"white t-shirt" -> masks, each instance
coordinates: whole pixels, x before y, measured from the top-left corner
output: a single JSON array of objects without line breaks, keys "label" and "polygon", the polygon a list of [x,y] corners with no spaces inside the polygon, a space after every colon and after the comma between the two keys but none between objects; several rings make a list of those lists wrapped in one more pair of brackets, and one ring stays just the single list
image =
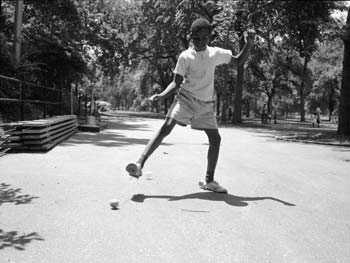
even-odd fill
[{"label": "white t-shirt", "polygon": [[175,68],[174,73],[183,76],[184,80],[180,91],[188,94],[202,101],[213,101],[214,95],[214,78],[215,68],[217,65],[229,63],[232,56],[231,50],[224,49],[217,47],[211,47],[207,46],[206,50],[198,52],[193,48],[191,47],[181,53],[179,57]]}]

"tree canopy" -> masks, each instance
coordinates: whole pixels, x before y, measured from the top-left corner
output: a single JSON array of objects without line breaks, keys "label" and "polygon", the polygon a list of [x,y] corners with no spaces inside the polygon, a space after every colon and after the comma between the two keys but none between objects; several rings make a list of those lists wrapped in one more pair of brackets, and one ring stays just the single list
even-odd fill
[{"label": "tree canopy", "polygon": [[15,67],[13,63],[12,55],[15,1],[1,0],[0,25],[0,74],[17,78],[45,85],[68,89],[74,84],[77,94],[95,90],[95,96],[108,100],[116,107],[139,110],[166,110],[170,101],[166,102],[162,108],[150,106],[145,99],[152,94],[165,89],[173,77],[173,70],[180,52],[188,47],[190,42],[188,35],[190,25],[195,18],[204,17],[212,23],[214,29],[211,44],[232,50],[234,54],[238,54],[244,43],[244,33],[253,28],[258,34],[248,62],[242,67],[221,66],[217,68],[215,84],[217,99],[217,114],[226,119],[225,113],[229,108],[234,112],[230,116],[234,122],[241,122],[243,111],[258,115],[263,104],[268,103],[270,113],[275,110],[280,115],[286,115],[290,112],[297,112],[303,122],[307,113],[312,112],[317,105],[331,116],[339,112],[340,88],[343,65],[344,28],[347,8],[344,1],[269,1],[255,0],[245,1],[201,0],[149,0],[145,1],[127,0],[114,1],[110,0],[40,0],[24,1],[22,47],[21,62]]}]

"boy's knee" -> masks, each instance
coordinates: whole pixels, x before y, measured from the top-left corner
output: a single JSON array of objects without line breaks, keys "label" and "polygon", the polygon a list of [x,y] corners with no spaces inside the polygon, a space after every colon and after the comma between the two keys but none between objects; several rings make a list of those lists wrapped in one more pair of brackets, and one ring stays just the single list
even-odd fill
[{"label": "boy's knee", "polygon": [[170,134],[171,130],[172,130],[172,126],[167,124],[165,124],[161,127],[160,134],[164,137]]},{"label": "boy's knee", "polygon": [[219,133],[215,133],[209,136],[209,141],[210,145],[219,147],[221,142],[221,137]]}]

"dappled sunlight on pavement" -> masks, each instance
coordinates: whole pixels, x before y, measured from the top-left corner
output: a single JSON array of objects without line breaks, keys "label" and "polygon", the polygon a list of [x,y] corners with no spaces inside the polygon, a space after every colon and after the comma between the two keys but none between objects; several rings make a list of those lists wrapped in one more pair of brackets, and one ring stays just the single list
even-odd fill
[{"label": "dappled sunlight on pavement", "polygon": [[[133,262],[200,262],[203,257],[216,256],[205,262],[233,262],[231,254],[238,250],[247,263],[259,262],[259,258],[270,257],[272,262],[333,262],[334,254],[340,259],[350,259],[350,252],[343,247],[350,243],[349,148],[280,141],[275,139],[276,135],[290,132],[242,125],[220,127],[221,141],[220,154],[214,178],[228,190],[228,194],[219,194],[201,190],[197,183],[205,177],[208,146],[208,139],[205,132],[177,126],[147,161],[141,179],[130,178],[125,169],[129,161],[137,161],[148,141],[161,126],[164,120],[113,116],[103,120],[109,125],[99,133],[79,132],[45,154],[22,153],[8,154],[0,159],[1,180],[0,185],[0,244],[1,258],[8,262],[36,263],[41,262],[130,262],[129,254],[135,256]],[[109,200],[119,200],[119,209],[111,209]],[[222,245],[216,245],[219,239]]]},{"label": "dappled sunlight on pavement", "polygon": [[[107,147],[120,147],[134,145],[146,145],[149,140],[151,136],[153,131],[151,126],[143,119],[134,119],[131,121],[128,119],[121,117],[117,117],[113,118],[110,118],[106,121],[107,125],[106,129],[101,131],[100,133],[86,132],[79,132],[68,140],[65,141],[60,144],[62,146],[75,146],[81,144],[91,144],[96,146]],[[166,143],[162,143],[162,145],[171,145]],[[134,138],[132,135],[135,135],[139,136]],[[140,139],[140,131],[142,136]]]}]

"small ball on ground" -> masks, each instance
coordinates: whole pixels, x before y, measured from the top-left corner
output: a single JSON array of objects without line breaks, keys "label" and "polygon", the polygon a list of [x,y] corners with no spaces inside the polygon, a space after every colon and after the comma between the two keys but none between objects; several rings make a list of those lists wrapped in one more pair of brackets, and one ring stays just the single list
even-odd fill
[{"label": "small ball on ground", "polygon": [[113,200],[110,200],[110,205],[112,209],[118,209],[119,205],[119,201],[115,199],[111,199]]}]

